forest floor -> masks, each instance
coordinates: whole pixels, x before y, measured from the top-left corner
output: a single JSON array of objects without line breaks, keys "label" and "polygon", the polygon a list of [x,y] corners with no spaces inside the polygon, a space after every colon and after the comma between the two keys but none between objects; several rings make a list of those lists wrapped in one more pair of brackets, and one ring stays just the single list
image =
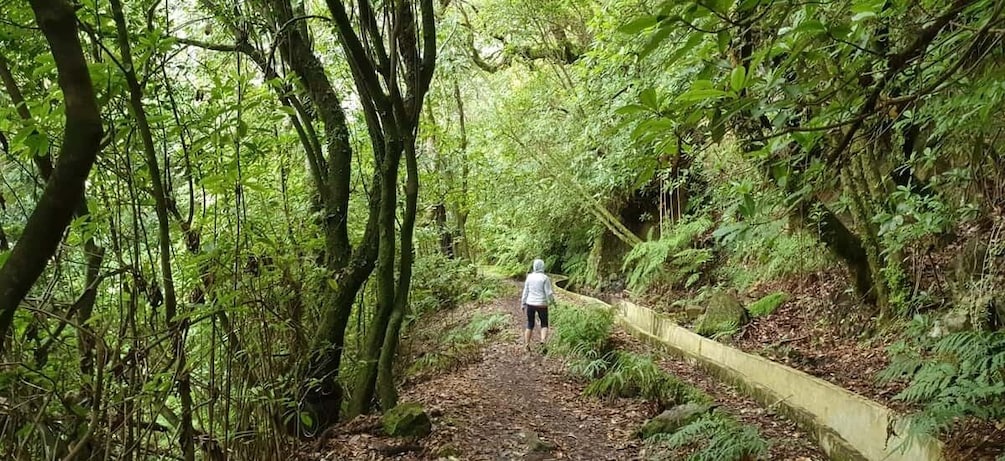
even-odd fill
[{"label": "forest floor", "polygon": [[[630,399],[607,401],[581,396],[585,384],[572,378],[560,359],[525,350],[518,334],[496,335],[485,347],[480,358],[451,371],[409,384],[402,390],[401,401],[421,402],[433,418],[433,431],[429,436],[415,441],[393,439],[380,435],[377,417],[362,417],[329,431],[310,452],[306,459],[412,460],[439,459],[491,460],[622,460],[646,458],[646,447],[634,434],[644,421],[658,412],[653,405]],[[734,390],[709,379],[687,362],[662,356],[658,362],[669,371],[713,396],[722,407],[742,422],[756,426],[771,443],[770,459],[799,460],[821,460],[826,458],[794,424],[760,407]],[[522,332],[523,318],[515,292],[482,305],[469,305],[456,309],[469,316],[475,314],[464,310],[508,314],[513,332]],[[618,329],[612,338],[621,349],[650,352],[649,346]],[[422,321],[426,327],[443,323],[435,317]]]}]

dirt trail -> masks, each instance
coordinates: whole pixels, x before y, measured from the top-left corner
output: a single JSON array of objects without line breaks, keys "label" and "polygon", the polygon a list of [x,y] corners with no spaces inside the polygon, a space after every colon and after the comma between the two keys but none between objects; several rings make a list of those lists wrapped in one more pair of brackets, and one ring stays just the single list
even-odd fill
[{"label": "dirt trail", "polygon": [[[419,401],[442,412],[431,436],[439,447],[449,444],[459,449],[459,459],[493,460],[534,459],[614,460],[635,459],[639,451],[638,443],[630,432],[645,420],[646,412],[642,404],[625,401],[618,405],[606,406],[600,401],[580,396],[582,387],[563,375],[563,364],[538,352],[527,352],[522,345],[522,339],[513,338],[494,342],[485,351],[483,361],[460,371],[442,376],[420,384],[405,394],[404,399]],[[494,301],[487,309],[510,313],[513,331],[522,333],[524,316],[514,295]],[[535,436],[542,443],[534,443]]]}]

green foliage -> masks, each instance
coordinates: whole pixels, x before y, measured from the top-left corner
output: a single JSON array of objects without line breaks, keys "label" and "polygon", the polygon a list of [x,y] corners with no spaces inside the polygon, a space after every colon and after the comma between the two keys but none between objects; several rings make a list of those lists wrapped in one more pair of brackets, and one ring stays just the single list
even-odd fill
[{"label": "green foliage", "polygon": [[687,402],[706,402],[710,399],[702,392],[664,371],[650,357],[628,352],[616,351],[604,358],[610,364],[603,370],[603,374],[591,382],[584,390],[585,395],[603,398],[627,397],[638,398],[658,403],[662,408]]},{"label": "green foliage", "polygon": [[509,323],[509,317],[503,313],[488,314],[479,312],[473,316],[467,323],[447,331],[435,345],[435,349],[424,353],[415,360],[409,367],[407,373],[412,376],[422,376],[435,374],[453,369],[476,358],[480,350],[480,346],[493,335],[504,331]]},{"label": "green foliage", "polygon": [[484,300],[492,298],[499,288],[496,278],[479,276],[476,267],[465,261],[458,259],[450,259],[439,253],[419,256],[414,263],[411,299],[413,310],[418,314],[435,310],[451,309],[465,302],[475,300]]},{"label": "green foliage", "polygon": [[612,312],[608,309],[570,304],[560,302],[550,309],[550,317],[556,326],[551,340],[552,344],[548,350],[549,354],[557,354],[575,357],[583,357],[593,360],[598,358],[607,352],[609,337],[613,324],[614,317]]},{"label": "green foliage", "polygon": [[670,227],[656,240],[651,240],[638,244],[625,256],[623,270],[627,270],[627,283],[631,290],[641,292],[657,282],[682,285],[689,287],[698,281],[701,267],[712,259],[711,249],[694,248],[695,243],[711,228],[712,222],[706,217],[697,217],[690,220],[681,222]]},{"label": "green foliage", "polygon": [[971,417],[989,421],[998,421],[1005,417],[1005,331],[971,331],[955,333],[937,338],[930,337],[931,325],[924,317],[918,317],[912,325],[910,338],[891,346],[891,364],[878,376],[883,381],[902,380],[908,382],[908,386],[894,398],[922,406],[922,410],[910,418],[909,440],[923,434],[939,434],[961,418]]},{"label": "green foliage", "polygon": [[750,314],[755,317],[767,316],[771,314],[787,300],[787,295],[782,292],[777,292],[765,296],[748,306],[747,309]]},{"label": "green foliage", "polygon": [[725,414],[712,411],[671,434],[659,434],[647,439],[654,449],[653,459],[665,460],[674,459],[685,459],[689,461],[709,461],[759,459],[768,453],[769,443],[761,437],[757,428],[737,422]]}]

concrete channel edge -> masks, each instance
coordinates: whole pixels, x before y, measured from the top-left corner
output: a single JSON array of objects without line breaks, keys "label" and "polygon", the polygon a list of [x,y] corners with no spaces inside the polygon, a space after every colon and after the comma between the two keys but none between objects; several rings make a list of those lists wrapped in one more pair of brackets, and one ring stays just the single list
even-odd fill
[{"label": "concrete channel edge", "polygon": [[635,334],[667,349],[672,353],[688,358],[716,377],[736,387],[761,404],[772,408],[793,420],[811,435],[832,460],[905,461],[942,461],[942,443],[932,437],[907,443],[904,434],[905,422],[892,410],[879,403],[828,382],[792,368],[703,337],[675,323],[665,316],[645,307],[622,300],[615,301],[613,306],[600,300],[558,288],[561,294],[584,303],[614,309],[618,322]]}]

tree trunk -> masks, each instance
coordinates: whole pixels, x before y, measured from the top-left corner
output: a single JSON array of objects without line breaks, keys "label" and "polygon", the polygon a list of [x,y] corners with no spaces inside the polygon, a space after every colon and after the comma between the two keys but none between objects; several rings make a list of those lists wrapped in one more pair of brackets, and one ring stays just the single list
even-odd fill
[{"label": "tree trunk", "polygon": [[[380,217],[378,221],[379,235],[378,253],[376,266],[377,288],[377,307],[370,324],[361,359],[363,365],[353,390],[353,395],[349,408],[349,415],[354,416],[368,412],[372,405],[378,370],[378,362],[395,302],[395,279],[394,275],[395,263],[395,217],[397,206],[397,179],[402,147],[401,141],[391,141],[385,150],[384,169],[380,192]],[[393,140],[394,136],[388,136],[388,140]]]},{"label": "tree trunk", "polygon": [[453,83],[453,94],[457,106],[460,136],[459,150],[461,167],[461,186],[460,197],[455,207],[455,215],[459,237],[459,244],[463,257],[469,261],[474,261],[467,233],[467,221],[469,214],[469,208],[468,185],[470,169],[469,162],[467,157],[468,145],[466,126],[466,117],[462,98],[458,82],[454,78]]},{"label": "tree trunk", "polygon": [[406,173],[405,198],[405,208],[402,219],[400,233],[401,248],[398,285],[396,290],[394,306],[387,328],[379,360],[377,388],[381,408],[386,411],[396,406],[398,397],[394,375],[394,360],[397,355],[401,327],[408,308],[414,250],[413,234],[416,219],[419,185],[419,177],[414,140],[406,140],[405,147]]},{"label": "tree trunk", "polygon": [[[66,110],[66,122],[59,157],[43,192],[25,227],[23,234],[11,251],[6,262],[0,269],[0,338],[6,338],[16,309],[44,269],[49,259],[55,252],[65,230],[72,218],[75,207],[66,205],[76,202],[83,192],[85,182],[96,158],[102,133],[101,121],[92,84],[77,32],[76,19],[72,5],[64,0],[31,0],[31,4],[38,24],[49,44],[59,76],[59,84],[64,94]],[[0,354],[5,345],[0,339]]]}]

